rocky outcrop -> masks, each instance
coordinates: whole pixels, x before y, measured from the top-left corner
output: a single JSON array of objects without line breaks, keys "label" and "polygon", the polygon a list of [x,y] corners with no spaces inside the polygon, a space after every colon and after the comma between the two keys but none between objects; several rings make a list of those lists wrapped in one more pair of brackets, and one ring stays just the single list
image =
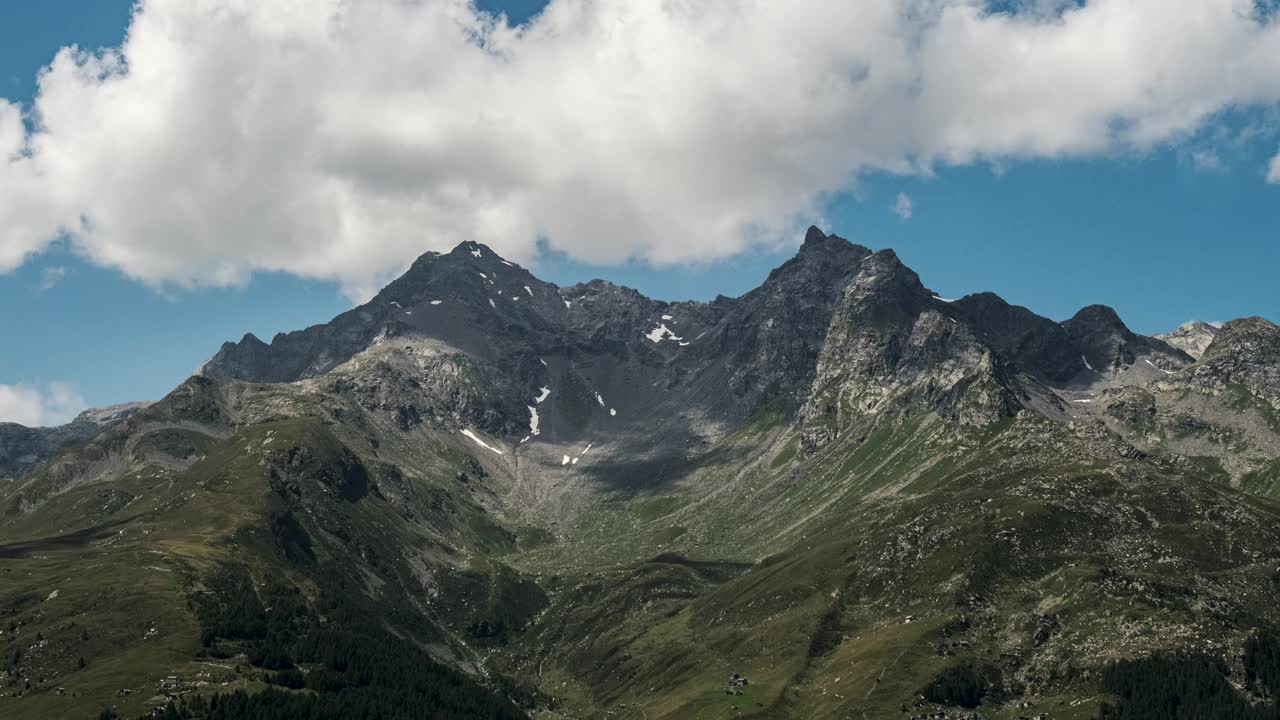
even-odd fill
[{"label": "rocky outcrop", "polygon": [[1010,304],[994,293],[984,292],[970,295],[951,303],[949,310],[970,326],[977,336],[1003,357],[1025,372],[1051,383],[1062,383],[1070,380],[1082,370],[1081,354],[1067,330],[1059,323],[1036,314],[1027,308]]},{"label": "rocky outcrop", "polygon": [[41,462],[77,444],[88,440],[110,425],[123,420],[146,408],[149,403],[135,402],[85,410],[71,422],[60,426],[32,428],[13,423],[0,423],[0,478],[19,476]]},{"label": "rocky outcrop", "polygon": [[1181,326],[1171,333],[1161,334],[1154,337],[1165,342],[1171,346],[1184,352],[1193,358],[1198,360],[1220,332],[1220,327],[1199,321],[1192,321]]},{"label": "rocky outcrop", "polygon": [[520,399],[529,393],[514,388],[506,376],[461,354],[440,353],[423,344],[403,339],[396,343],[361,355],[358,359],[331,372],[323,380],[325,391],[337,397],[350,398],[367,410],[384,414],[403,430],[409,430],[425,423],[452,433],[469,426],[497,435],[520,435],[528,424],[527,404]]},{"label": "rocky outcrop", "polygon": [[1280,326],[1263,318],[1251,317],[1232,321],[1224,325],[1189,374],[1188,383],[1202,390],[1215,391],[1232,384],[1241,385],[1254,395],[1280,411]]},{"label": "rocky outcrop", "polygon": [[1012,372],[967,326],[945,313],[944,303],[935,299],[914,272],[904,266],[893,251],[885,250],[869,256],[845,291],[835,314],[817,366],[813,391],[802,412],[805,448],[817,449],[863,418],[882,419],[897,410],[916,408],[937,414],[960,425],[984,425],[1017,412],[1021,407],[1011,386]]},{"label": "rocky outcrop", "polygon": [[845,288],[872,251],[811,226],[797,255],[773,271],[760,287],[737,299],[721,299],[712,305],[722,311],[724,317],[710,336],[708,346],[734,372],[729,383],[740,396],[755,392],[774,396],[796,407],[807,395],[835,312]]}]

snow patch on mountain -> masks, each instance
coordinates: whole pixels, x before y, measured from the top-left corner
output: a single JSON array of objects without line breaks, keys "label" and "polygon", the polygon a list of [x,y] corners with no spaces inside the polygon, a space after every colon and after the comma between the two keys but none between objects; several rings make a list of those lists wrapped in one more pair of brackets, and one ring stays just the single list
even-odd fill
[{"label": "snow patch on mountain", "polygon": [[678,342],[684,339],[675,334],[671,329],[667,327],[665,323],[659,323],[657,326],[644,336],[649,340],[655,343],[659,343],[665,339],[673,340]]},{"label": "snow patch on mountain", "polygon": [[499,455],[503,455],[502,451],[488,444],[477,436],[469,429],[463,429],[460,433],[482,447],[491,451]]}]

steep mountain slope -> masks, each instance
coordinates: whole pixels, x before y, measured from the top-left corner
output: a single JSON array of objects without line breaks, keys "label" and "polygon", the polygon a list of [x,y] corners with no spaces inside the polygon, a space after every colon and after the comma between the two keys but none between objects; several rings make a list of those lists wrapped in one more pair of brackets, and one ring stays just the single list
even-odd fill
[{"label": "steep mountain slope", "polygon": [[987,716],[1097,717],[1104,702],[1135,710],[1124,678],[1142,678],[1170,650],[1227,663],[1194,679],[1229,689],[1214,701],[1268,708],[1268,631],[1280,625],[1280,507],[1273,502],[1280,330],[1258,318],[1228,324],[1198,359],[1164,342],[1132,333],[1110,309],[1093,305],[1061,325],[985,293],[950,302],[936,297],[892,251],[874,252],[811,228],[797,254],[744,297],[666,304],[604,281],[557,288],[472,242],[422,259],[368,303],[306,331],[229,343],[169,396],[0,486],[0,591],[1,711],[6,717],[91,716],[107,705],[130,717],[176,700],[175,713],[214,718],[213,701],[249,714],[271,706],[318,718],[412,706],[452,717],[797,718]]},{"label": "steep mountain slope", "polygon": [[1227,322],[1195,364],[1140,387],[1116,389],[1103,393],[1090,407],[1109,428],[1145,450],[1164,453],[1184,462],[1197,463],[1230,485],[1273,497],[1280,497],[1280,375],[1280,327],[1259,317]]}]

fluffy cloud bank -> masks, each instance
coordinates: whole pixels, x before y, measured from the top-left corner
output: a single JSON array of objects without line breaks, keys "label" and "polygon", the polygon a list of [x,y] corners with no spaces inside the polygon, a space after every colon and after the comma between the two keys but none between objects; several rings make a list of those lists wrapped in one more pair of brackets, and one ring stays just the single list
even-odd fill
[{"label": "fluffy cloud bank", "polygon": [[554,0],[534,22],[516,30],[462,0],[142,0],[121,49],[98,54],[63,49],[42,75],[27,134],[18,106],[0,102],[0,270],[11,269],[64,233],[85,257],[149,282],[236,284],[258,269],[339,280],[354,297],[363,296],[422,252],[474,238],[520,260],[534,256],[539,238],[581,260],[612,262],[633,257],[664,263],[723,257],[757,244],[781,243],[819,214],[825,198],[868,172],[925,173],[940,165],[1105,153],[1179,141],[1226,108],[1280,102],[1280,23],[1247,0],[1091,0],[1086,3],[1034,0],[1017,12],[995,12],[977,0],[666,0]]},{"label": "fluffy cloud bank", "polygon": [[42,387],[27,385],[0,385],[0,422],[12,422],[32,427],[60,425],[70,421],[87,406],[75,385],[68,383],[52,382]]}]

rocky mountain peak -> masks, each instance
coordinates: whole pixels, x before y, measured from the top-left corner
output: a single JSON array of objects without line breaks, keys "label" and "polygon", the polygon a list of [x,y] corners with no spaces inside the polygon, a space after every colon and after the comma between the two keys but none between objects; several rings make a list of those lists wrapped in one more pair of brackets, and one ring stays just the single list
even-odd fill
[{"label": "rocky mountain peak", "polygon": [[1108,306],[1099,304],[1094,304],[1085,307],[1080,310],[1070,319],[1063,324],[1070,329],[1075,328],[1076,333],[1095,332],[1104,330],[1124,333],[1130,333],[1129,329],[1114,309]]},{"label": "rocky mountain peak", "polygon": [[860,265],[863,259],[872,254],[868,248],[851,242],[835,234],[827,234],[811,226],[797,254],[770,273],[762,288],[771,288],[775,291],[802,291],[806,289],[824,292],[833,285],[847,279]]},{"label": "rocky mountain peak", "polygon": [[1280,326],[1264,318],[1257,316],[1230,321],[1223,325],[1201,359],[1202,364],[1220,363],[1226,361],[1245,366],[1260,366],[1277,364],[1280,360]]},{"label": "rocky mountain peak", "polygon": [[207,364],[203,374],[264,382],[292,381],[324,374],[390,337],[425,340],[515,373],[509,380],[515,387],[542,387],[541,368],[556,358],[592,358],[602,376],[617,374],[617,362],[644,376],[650,385],[668,387],[695,382],[732,391],[716,401],[716,413],[749,413],[763,397],[784,398],[786,406],[798,409],[829,390],[849,398],[883,390],[883,380],[896,377],[898,390],[884,397],[923,397],[931,409],[958,417],[966,412],[960,399],[978,397],[965,388],[984,387],[982,418],[1002,416],[1015,404],[1012,377],[1031,378],[1054,387],[1083,387],[1098,382],[1139,384],[1189,366],[1194,359],[1162,341],[1134,334],[1111,307],[1092,304],[1061,325],[990,293],[975,293],[953,302],[938,299],[892,249],[874,251],[812,226],[796,254],[770,273],[762,285],[738,298],[719,297],[713,302],[661,302],[603,279],[563,288],[542,281],[481,243],[462,242],[447,253],[427,252],[371,301],[320,325],[263,342],[252,335],[227,345]]},{"label": "rocky mountain peak", "polygon": [[[478,301],[483,305],[486,298],[504,287],[518,289],[521,285],[533,282],[544,285],[525,269],[504,259],[487,246],[480,243],[469,241],[458,244],[448,253],[427,252],[420,256],[405,273],[388,285],[373,301],[394,302],[402,305],[423,301],[440,300],[451,294],[458,299]],[[498,284],[505,279],[506,285]]]},{"label": "rocky mountain peak", "polygon": [[850,313],[873,325],[881,325],[915,316],[925,308],[933,305],[932,295],[925,287],[916,273],[901,262],[894,250],[886,249],[871,254],[862,261],[858,273],[845,289],[843,303],[850,308]]},{"label": "rocky mountain peak", "polygon": [[843,254],[848,252],[851,246],[858,249],[864,254],[869,254],[870,250],[833,233],[829,234],[824,232],[815,226],[811,226],[806,233],[805,237],[797,253],[798,257],[805,257],[826,254]]},{"label": "rocky mountain peak", "polygon": [[805,426],[802,443],[809,451],[817,450],[851,429],[858,433],[900,411],[924,409],[962,425],[982,425],[1013,414],[1019,409],[1004,363],[967,326],[948,314],[950,304],[935,300],[914,271],[904,265],[891,249],[868,255],[842,294],[818,361],[813,390],[800,415]]},{"label": "rocky mountain peak", "polygon": [[1235,319],[1225,323],[1221,329],[1222,334],[1233,340],[1239,340],[1248,338],[1262,340],[1274,338],[1280,331],[1280,326],[1265,318],[1258,316]]},{"label": "rocky mountain peak", "polygon": [[1220,331],[1220,327],[1201,321],[1191,321],[1181,326],[1172,332],[1154,336],[1198,360],[1202,357],[1205,351]]},{"label": "rocky mountain peak", "polygon": [[1158,339],[1137,335],[1128,328],[1113,308],[1103,305],[1090,305],[1082,309],[1062,325],[1080,352],[1084,363],[1090,371],[1097,373],[1114,373],[1132,366],[1140,356],[1153,356],[1146,359],[1160,370],[1169,371],[1189,364],[1194,360],[1190,356]]},{"label": "rocky mountain peak", "polygon": [[1230,321],[1221,328],[1205,351],[1193,370],[1194,381],[1201,384],[1208,382],[1216,385],[1241,384],[1256,396],[1265,400],[1280,411],[1280,326],[1261,317],[1251,317]]},{"label": "rocky mountain peak", "polygon": [[803,245],[820,244],[827,240],[829,236],[816,226],[810,226],[807,230],[804,238]]}]

